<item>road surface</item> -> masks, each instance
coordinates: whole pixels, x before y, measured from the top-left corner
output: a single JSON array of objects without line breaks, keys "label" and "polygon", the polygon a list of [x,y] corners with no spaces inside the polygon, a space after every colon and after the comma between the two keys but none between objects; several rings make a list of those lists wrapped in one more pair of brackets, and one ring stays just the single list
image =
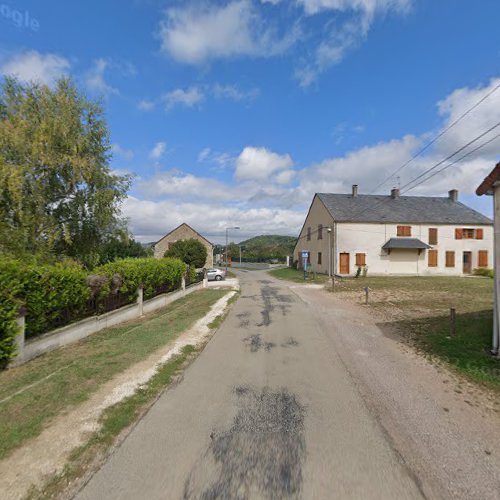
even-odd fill
[{"label": "road surface", "polygon": [[[431,367],[419,365],[419,361],[403,353],[361,312],[337,301],[321,290],[297,287],[272,278],[264,271],[240,273],[242,293],[225,322],[195,362],[188,369],[182,382],[164,394],[78,495],[77,499],[212,499],[281,498],[332,499],[500,498],[498,458],[480,442],[469,443],[457,422],[450,422],[448,413],[444,415],[440,398],[453,396],[427,392],[427,385],[436,384]],[[472,450],[457,450],[463,440]],[[472,454],[464,459],[459,452]]]}]

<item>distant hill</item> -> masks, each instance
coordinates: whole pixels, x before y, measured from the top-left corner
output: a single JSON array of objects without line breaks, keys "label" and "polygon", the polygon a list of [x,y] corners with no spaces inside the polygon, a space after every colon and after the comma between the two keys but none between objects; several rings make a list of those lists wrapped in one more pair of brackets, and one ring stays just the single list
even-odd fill
[{"label": "distant hill", "polygon": [[229,245],[229,253],[234,260],[239,259],[239,246],[242,246],[242,256],[244,261],[263,262],[277,259],[280,261],[284,261],[287,255],[292,255],[297,239],[298,238],[292,236],[272,235],[260,235],[241,242],[237,245],[233,244]]}]

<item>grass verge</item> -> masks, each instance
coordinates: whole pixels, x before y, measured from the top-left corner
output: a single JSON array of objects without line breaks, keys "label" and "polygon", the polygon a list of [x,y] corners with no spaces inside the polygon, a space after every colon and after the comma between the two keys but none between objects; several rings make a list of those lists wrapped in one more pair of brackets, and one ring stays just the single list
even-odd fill
[{"label": "grass verge", "polygon": [[[397,330],[404,339],[422,351],[432,356],[436,356],[473,381],[481,383],[500,392],[500,360],[490,355],[492,328],[493,280],[485,278],[433,277],[370,277],[355,279],[344,279],[335,287],[339,296],[359,303],[364,303],[364,287],[369,287],[369,306],[385,319],[379,325],[382,329]],[[456,308],[456,336],[450,336],[450,308]]]},{"label": "grass verge", "polygon": [[131,322],[99,332],[77,343],[41,356],[22,366],[0,373],[0,458],[5,458],[14,449],[29,439],[39,435],[52,419],[84,401],[101,386],[119,373],[145,358],[174,339],[207,313],[215,302],[229,291],[221,289],[207,289],[195,292],[171,304],[166,308],[144,319]]},{"label": "grass verge", "polygon": [[304,272],[296,269],[290,268],[281,268],[268,271],[272,276],[279,279],[290,281],[298,283],[318,283],[316,284],[326,283],[328,280],[328,276],[324,274],[317,274],[309,273],[306,280],[304,280]]},{"label": "grass verge", "polygon": [[[218,329],[225,319],[228,313],[229,313],[229,309],[227,307],[224,312],[221,314],[215,317],[213,321],[211,321],[208,325],[209,328],[213,330]],[[228,306],[234,303],[239,299],[240,293],[239,291],[235,291],[234,295],[228,300],[227,304]]]},{"label": "grass verge", "polygon": [[125,431],[141,416],[145,414],[167,387],[171,384],[174,379],[196,356],[202,347],[197,348],[191,345],[183,347],[182,353],[172,359],[161,367],[146,385],[137,390],[133,395],[105,410],[102,415],[100,421],[101,427],[99,431],[95,432],[85,444],[74,450],[68,463],[64,468],[62,472],[54,476],[40,489],[32,489],[28,495],[27,499],[45,499],[58,497],[72,486],[75,487],[75,481],[89,473],[106,457],[111,447],[120,435],[124,438]]}]

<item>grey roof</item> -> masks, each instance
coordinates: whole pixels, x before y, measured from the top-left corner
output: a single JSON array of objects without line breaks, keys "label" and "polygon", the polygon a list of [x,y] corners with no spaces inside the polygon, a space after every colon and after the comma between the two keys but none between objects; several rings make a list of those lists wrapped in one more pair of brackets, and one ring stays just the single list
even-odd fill
[{"label": "grey roof", "polygon": [[390,196],[378,195],[367,195],[359,194],[354,197],[350,194],[317,193],[317,194],[336,222],[367,222],[390,223],[417,223],[483,225],[493,224],[492,220],[478,212],[457,201],[453,201],[448,197],[400,196],[394,199]]},{"label": "grey roof", "polygon": [[390,238],[382,247],[382,249],[428,249],[432,247],[416,238],[409,238],[403,237],[401,238]]}]

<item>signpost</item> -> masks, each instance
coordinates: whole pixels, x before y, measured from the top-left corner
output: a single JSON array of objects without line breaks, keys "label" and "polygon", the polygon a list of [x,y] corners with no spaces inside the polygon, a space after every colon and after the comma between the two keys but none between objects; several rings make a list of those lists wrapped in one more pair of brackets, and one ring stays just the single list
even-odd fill
[{"label": "signpost", "polygon": [[307,250],[303,250],[301,253],[302,257],[304,272],[304,280],[306,280],[307,275],[308,261],[309,253]]}]

